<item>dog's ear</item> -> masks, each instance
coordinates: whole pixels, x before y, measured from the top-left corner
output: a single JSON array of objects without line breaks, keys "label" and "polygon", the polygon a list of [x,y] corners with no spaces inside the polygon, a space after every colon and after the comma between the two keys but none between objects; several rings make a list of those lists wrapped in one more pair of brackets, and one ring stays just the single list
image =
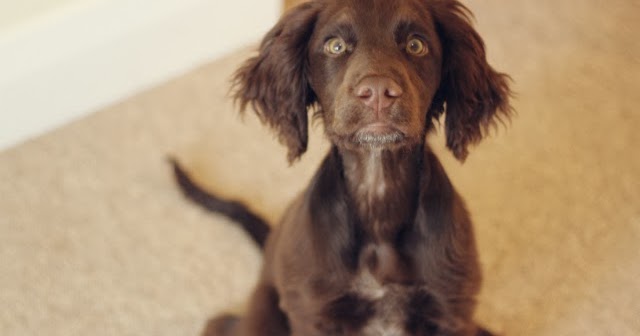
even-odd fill
[{"label": "dog's ear", "polygon": [[470,11],[456,0],[439,0],[433,2],[432,12],[443,49],[442,79],[431,108],[431,115],[436,119],[445,111],[445,129],[448,147],[459,161],[464,161],[468,154],[468,145],[478,143],[487,131],[503,117],[508,118],[512,112],[509,102],[510,93],[508,76],[497,72],[487,63],[484,42],[470,23]]},{"label": "dog's ear", "polygon": [[319,10],[318,5],[314,3],[305,3],[289,11],[271,30],[262,41],[258,55],[248,60],[235,74],[233,81],[233,95],[243,112],[249,103],[264,124],[268,125],[276,132],[281,143],[288,147],[288,158],[291,163],[306,151],[308,138],[308,107],[315,103],[315,95],[309,85],[306,74],[307,62],[307,44],[312,33]]}]

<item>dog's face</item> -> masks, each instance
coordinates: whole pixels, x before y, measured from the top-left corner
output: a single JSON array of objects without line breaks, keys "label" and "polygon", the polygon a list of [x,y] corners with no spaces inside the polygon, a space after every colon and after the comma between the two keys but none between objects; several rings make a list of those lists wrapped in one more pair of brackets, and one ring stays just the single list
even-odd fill
[{"label": "dog's face", "polygon": [[486,130],[502,115],[508,117],[511,111],[508,101],[509,91],[506,76],[496,72],[487,64],[483,41],[470,24],[466,8],[455,0],[316,0],[298,6],[285,15],[263,40],[258,56],[248,60],[235,76],[235,96],[243,109],[250,103],[265,123],[272,127],[289,150],[289,160],[294,160],[307,150],[308,108],[316,106],[325,125],[327,135],[334,145],[355,149],[390,148],[422,143],[433,122],[446,112],[445,127],[447,145],[458,159],[464,160],[468,154],[467,147],[481,140]]},{"label": "dog's face", "polygon": [[391,148],[424,141],[427,124],[427,114],[441,78],[442,58],[441,44],[432,17],[423,2],[408,0],[391,1],[385,0],[370,1],[353,1],[329,2],[317,19],[316,28],[310,38],[308,56],[309,61],[308,78],[311,87],[317,98],[327,134],[334,144],[354,149]]}]

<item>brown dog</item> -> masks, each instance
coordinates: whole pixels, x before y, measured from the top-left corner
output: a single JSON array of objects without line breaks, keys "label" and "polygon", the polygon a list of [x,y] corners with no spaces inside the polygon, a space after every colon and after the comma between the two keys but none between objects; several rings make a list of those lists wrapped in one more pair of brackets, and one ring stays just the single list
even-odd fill
[{"label": "brown dog", "polygon": [[[487,335],[472,320],[481,277],[472,227],[465,205],[424,140],[436,120],[444,113],[447,145],[461,162],[466,158],[468,145],[478,142],[488,127],[510,112],[507,78],[487,65],[483,42],[469,23],[467,10],[455,0],[318,0],[295,7],[267,34],[256,57],[252,58],[235,74],[236,97],[243,109],[250,103],[262,120],[277,132],[282,143],[288,147],[291,162],[306,151],[309,109],[315,109],[333,146],[306,191],[290,207],[277,230],[267,238],[264,269],[245,317],[224,316],[213,320],[206,331],[207,335],[286,335],[305,336],[328,335]],[[196,200],[226,214],[247,225],[259,243],[266,236],[258,218],[240,218],[245,211],[238,204],[215,201],[212,195],[200,194]],[[183,189],[193,197],[200,191],[182,176]]]}]

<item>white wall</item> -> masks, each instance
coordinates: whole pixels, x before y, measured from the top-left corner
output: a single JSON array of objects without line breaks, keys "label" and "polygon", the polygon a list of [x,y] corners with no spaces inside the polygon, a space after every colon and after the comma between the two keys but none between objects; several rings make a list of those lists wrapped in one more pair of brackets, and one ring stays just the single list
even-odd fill
[{"label": "white wall", "polygon": [[72,2],[77,2],[83,0],[5,0],[0,3],[0,32],[14,27],[41,15],[43,15],[57,8],[60,8]]},{"label": "white wall", "polygon": [[[27,0],[42,3],[43,7],[18,21],[0,26],[0,149],[6,148],[94,111],[187,71],[257,40],[274,23],[280,12],[281,0]],[[0,11],[5,18],[12,6],[0,1]],[[53,2],[57,2],[57,6],[48,6]]]}]

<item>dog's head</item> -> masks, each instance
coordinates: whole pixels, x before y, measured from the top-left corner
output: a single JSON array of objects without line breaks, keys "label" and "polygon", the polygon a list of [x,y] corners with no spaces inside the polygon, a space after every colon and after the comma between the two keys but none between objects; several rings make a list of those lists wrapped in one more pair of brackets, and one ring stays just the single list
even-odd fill
[{"label": "dog's head", "polygon": [[460,161],[468,155],[467,146],[481,140],[485,132],[497,119],[510,114],[508,78],[493,70],[487,62],[483,41],[470,24],[469,15],[465,7],[455,0],[316,0],[298,6],[285,15],[264,38],[258,55],[250,60],[235,74],[235,96],[243,109],[250,103],[262,120],[276,130],[282,143],[288,147],[291,162],[306,151],[308,127],[308,110],[315,105],[324,123],[326,134],[335,145],[353,149],[394,148],[424,142],[426,134],[438,118],[445,112],[445,127],[448,147]]}]

